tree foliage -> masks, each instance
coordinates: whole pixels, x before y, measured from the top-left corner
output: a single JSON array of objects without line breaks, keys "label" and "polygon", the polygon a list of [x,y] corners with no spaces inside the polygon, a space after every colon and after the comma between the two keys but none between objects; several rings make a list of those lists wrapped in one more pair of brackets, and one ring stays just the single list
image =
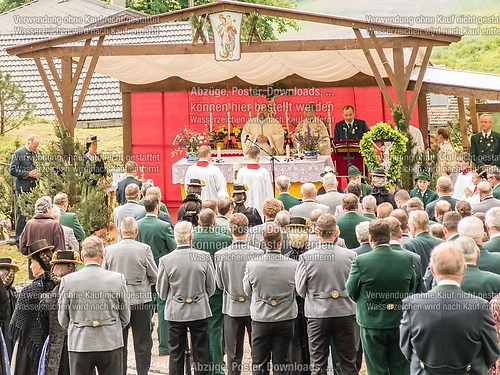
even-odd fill
[{"label": "tree foliage", "polygon": [[90,174],[90,167],[84,163],[84,145],[74,141],[65,129],[55,125],[54,130],[57,137],[56,141],[50,143],[43,148],[41,155],[35,162],[36,168],[41,172],[37,187],[29,193],[23,193],[19,203],[22,211],[28,218],[33,215],[34,204],[39,197],[47,195],[52,197],[59,192],[64,192],[68,194],[70,210],[76,213],[85,231],[91,233],[108,226],[112,208],[108,203],[108,189],[111,183],[110,179],[103,179]]},{"label": "tree foliage", "polygon": [[27,100],[26,95],[21,86],[12,81],[11,75],[0,70],[0,135],[3,135],[7,132],[20,126],[32,116],[35,106]]}]

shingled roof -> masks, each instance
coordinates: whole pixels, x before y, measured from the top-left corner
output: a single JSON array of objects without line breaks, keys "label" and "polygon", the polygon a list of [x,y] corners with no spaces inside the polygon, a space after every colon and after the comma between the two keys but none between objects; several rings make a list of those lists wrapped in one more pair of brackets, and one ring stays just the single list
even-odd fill
[{"label": "shingled roof", "polygon": [[[55,114],[35,63],[33,59],[21,59],[7,54],[5,49],[11,46],[48,38],[67,33],[75,32],[84,28],[127,20],[144,16],[144,14],[130,9],[123,8],[98,0],[37,0],[0,14],[0,69],[12,75],[13,81],[22,86],[30,102],[36,105],[35,115],[48,118],[55,118]],[[78,121],[87,121],[122,119],[122,103],[118,80],[113,78],[95,73],[92,78]],[[132,30],[108,36],[107,43],[114,44],[184,43],[190,42],[192,37],[190,24],[184,22],[157,25],[138,30]],[[56,89],[56,97],[60,100],[59,93]],[[77,87],[77,93],[81,87],[82,81]]]}]

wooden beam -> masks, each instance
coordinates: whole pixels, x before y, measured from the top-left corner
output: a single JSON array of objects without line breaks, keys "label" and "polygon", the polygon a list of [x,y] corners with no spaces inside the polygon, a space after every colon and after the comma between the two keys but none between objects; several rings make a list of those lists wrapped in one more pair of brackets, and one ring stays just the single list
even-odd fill
[{"label": "wooden beam", "polygon": [[96,50],[92,57],[90,64],[87,70],[87,73],[84,80],[83,84],[78,97],[78,101],[75,108],[73,116],[73,119],[75,126],[78,119],[87,91],[99,57],[99,48],[103,46],[105,36],[100,36],[97,42]]},{"label": "wooden beam", "polygon": [[413,112],[419,94],[423,83],[423,79],[425,74],[425,71],[429,62],[432,50],[432,46],[428,46],[425,50],[424,56],[422,61],[413,92],[409,107],[409,111],[410,117]]},{"label": "wooden beam", "polygon": [[[242,53],[277,52],[304,51],[352,50],[359,50],[361,47],[357,39],[335,39],[331,40],[297,40],[275,41],[264,41],[248,45],[244,43],[241,44]],[[174,44],[141,44],[107,45],[102,47],[100,56],[126,56],[149,55],[206,54],[213,55],[214,47],[214,43],[198,44],[194,46],[190,43],[178,43]],[[66,56],[79,57],[83,55],[85,51],[85,46],[66,46],[64,47],[51,47],[42,51],[35,51],[22,53],[17,56],[21,58],[32,58],[41,56],[60,57]],[[427,46],[435,43],[426,42],[410,37],[386,37],[382,38],[378,38],[379,43],[382,48],[392,48],[394,43],[401,42],[403,47],[412,47],[418,45]],[[364,38],[365,42],[369,49],[374,48],[371,38]],[[95,46],[91,46],[88,51],[88,55],[93,55],[95,51]],[[437,45],[446,45],[441,43]]]},{"label": "wooden beam", "polygon": [[491,112],[500,112],[500,103],[478,103],[480,104],[476,104],[476,109],[478,113]]},{"label": "wooden beam", "polygon": [[132,153],[132,135],[131,112],[131,92],[122,92],[122,120],[123,142],[123,157],[124,163]]},{"label": "wooden beam", "polygon": [[72,34],[59,36],[39,41],[14,46],[6,49],[9,54],[14,55],[25,52],[34,51],[87,39],[89,35],[97,36],[113,34],[117,32],[143,28],[148,26],[187,19],[192,13],[196,16],[223,11],[234,11],[248,14],[255,12],[261,15],[319,23],[353,28],[370,30],[399,35],[409,35],[416,38],[451,43],[460,41],[461,35],[442,33],[432,30],[409,27],[385,23],[373,22],[351,18],[340,17],[329,14],[324,14],[257,4],[237,2],[225,0],[218,0],[217,2],[160,14],[108,25],[103,25]]},{"label": "wooden beam", "polygon": [[49,57],[45,55],[45,59],[51,72],[52,77],[56,84],[58,91],[61,92],[63,88],[62,85],[62,81],[58,71],[56,67],[52,57]]},{"label": "wooden beam", "polygon": [[411,75],[413,71],[415,65],[416,59],[418,55],[419,49],[421,46],[419,42],[418,44],[412,47],[412,50],[410,58],[407,65],[405,69],[405,75],[404,79],[405,85],[408,88],[410,81]]},{"label": "wooden beam", "polygon": [[381,75],[376,65],[372,55],[370,51],[365,43],[361,33],[359,29],[352,28],[362,48],[366,58],[371,68],[375,78],[380,88],[385,100],[389,107],[391,111],[394,110],[394,104],[390,95],[388,91],[387,86],[383,80]]},{"label": "wooden beam", "polygon": [[[78,62],[73,78],[72,87],[71,85],[71,90],[74,94],[77,85],[87,57],[90,53],[91,45],[92,38],[90,38],[85,41],[85,45],[81,51],[81,56]],[[93,50],[95,51],[95,47]]]},{"label": "wooden beam", "polygon": [[477,108],[476,99],[473,97],[469,97],[470,118],[471,120],[472,130],[473,134],[477,133],[479,130],[478,117],[477,112]]},{"label": "wooden beam", "polygon": [[40,58],[35,58],[35,62],[48,95],[58,121],[61,126],[65,126],[64,125],[62,114],[59,105],[55,96],[54,91],[49,80]]},{"label": "wooden beam", "polygon": [[[456,86],[448,86],[440,84],[428,83],[423,83],[422,88],[425,92],[433,93],[438,94],[478,98],[486,100],[500,100],[500,91],[496,90],[487,90]],[[410,88],[415,87],[415,82],[411,81],[409,86]]]},{"label": "wooden beam", "polygon": [[62,87],[60,90],[60,94],[62,99],[62,104],[63,126],[68,132],[69,136],[74,136],[74,129],[77,122],[73,122],[73,109],[74,93],[75,92],[71,91],[73,75],[72,68],[72,57],[63,57],[61,60],[61,65]]},{"label": "wooden beam", "polygon": [[407,84],[405,81],[405,73],[404,50],[401,48],[393,48],[393,60],[395,75],[396,76],[395,80],[392,84],[396,93],[398,104],[402,107],[405,118],[408,122],[412,115],[409,112],[407,96]]},{"label": "wooden beam", "polygon": [[458,101],[459,119],[460,129],[462,141],[462,146],[464,150],[468,150],[469,148],[469,140],[467,132],[467,126],[465,108],[464,102],[464,98],[462,97],[458,97],[457,100]]},{"label": "wooden beam", "polygon": [[418,107],[419,126],[419,130],[423,136],[424,146],[426,149],[429,145],[429,138],[428,134],[429,128],[428,112],[427,103],[427,93],[420,92],[418,99]]}]

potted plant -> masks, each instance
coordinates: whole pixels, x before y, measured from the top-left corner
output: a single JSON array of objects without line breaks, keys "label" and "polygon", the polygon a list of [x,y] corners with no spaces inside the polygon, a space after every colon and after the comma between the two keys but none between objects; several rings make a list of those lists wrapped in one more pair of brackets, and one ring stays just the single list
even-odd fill
[{"label": "potted plant", "polygon": [[228,132],[226,126],[222,125],[224,126],[219,127],[215,133],[215,137],[216,147],[220,147],[222,150],[224,147],[224,142],[226,137],[228,136]]},{"label": "potted plant", "polygon": [[208,142],[208,138],[203,134],[193,130],[188,127],[190,126],[185,126],[183,130],[182,128],[175,137],[173,141],[174,151],[170,152],[172,157],[182,152],[186,152],[186,158],[188,162],[195,162],[199,160],[198,151],[199,147],[204,144]]},{"label": "potted plant", "polygon": [[242,149],[241,137],[242,129],[242,128],[235,126],[233,129],[232,134],[235,137],[237,144],[238,149]]},{"label": "potted plant", "polygon": [[303,152],[305,159],[317,159],[319,147],[322,140],[321,135],[317,132],[312,132],[310,127],[308,126],[306,132],[297,134],[295,138],[297,142],[295,142],[299,152]]}]

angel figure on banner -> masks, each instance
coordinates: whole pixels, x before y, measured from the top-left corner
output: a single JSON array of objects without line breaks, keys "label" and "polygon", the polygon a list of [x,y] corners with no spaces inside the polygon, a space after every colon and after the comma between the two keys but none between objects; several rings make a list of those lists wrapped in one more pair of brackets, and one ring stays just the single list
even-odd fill
[{"label": "angel figure on banner", "polygon": [[229,15],[224,16],[223,14],[219,14],[219,19],[220,23],[217,25],[216,30],[220,38],[220,43],[221,47],[220,54],[221,58],[230,60],[233,59],[233,55],[235,48],[236,44],[236,40],[237,28],[233,25],[231,16]]},{"label": "angel figure on banner", "polygon": [[387,172],[389,169],[391,161],[390,152],[393,146],[393,142],[387,141],[382,140],[382,143],[380,147],[374,142],[372,142],[374,148],[381,153],[381,159],[380,164]]}]

